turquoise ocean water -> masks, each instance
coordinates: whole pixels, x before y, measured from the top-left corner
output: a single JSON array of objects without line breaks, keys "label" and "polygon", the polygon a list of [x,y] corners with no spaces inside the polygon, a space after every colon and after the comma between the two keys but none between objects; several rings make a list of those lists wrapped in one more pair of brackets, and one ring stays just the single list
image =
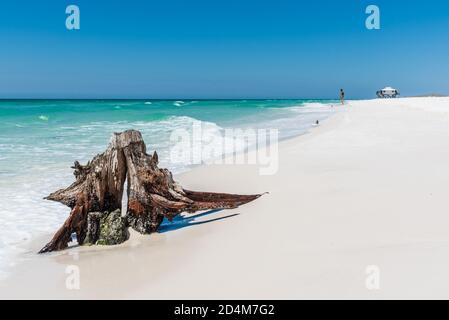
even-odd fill
[{"label": "turquoise ocean water", "polygon": [[37,236],[55,231],[66,218],[70,210],[62,205],[43,200],[44,196],[73,182],[74,178],[70,167],[76,159],[84,164],[95,155],[104,151],[113,132],[135,129],[141,131],[149,151],[158,150],[161,164],[176,173],[188,170],[190,166],[170,163],[171,132],[177,129],[192,130],[192,124],[200,122],[207,127],[210,133],[220,136],[226,128],[255,129],[278,129],[280,138],[292,137],[306,132],[317,121],[327,117],[335,110],[331,106],[336,101],[320,100],[188,100],[181,101],[163,100],[73,100],[44,100],[8,101],[0,101],[0,271],[12,265],[23,252],[20,245]]}]

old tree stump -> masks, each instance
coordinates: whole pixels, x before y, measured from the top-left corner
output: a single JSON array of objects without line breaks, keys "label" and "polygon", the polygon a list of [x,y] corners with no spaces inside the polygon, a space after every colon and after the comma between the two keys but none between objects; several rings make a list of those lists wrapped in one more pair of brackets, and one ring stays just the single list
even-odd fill
[{"label": "old tree stump", "polygon": [[[129,238],[128,226],[143,234],[149,234],[157,231],[164,218],[171,220],[180,213],[185,212],[191,213],[211,209],[231,209],[259,198],[262,195],[239,195],[191,191],[183,189],[179,184],[174,181],[170,170],[158,168],[158,156],[156,152],[151,156],[146,153],[146,146],[139,131],[130,130],[122,133],[114,133],[107,149],[104,153],[98,155],[84,166],[76,162],[73,168],[76,181],[69,187],[50,194],[46,199],[63,203],[72,209],[69,217],[47,245],[41,249],[40,253],[50,252],[67,248],[74,232],[79,244],[120,244]],[[121,217],[122,198],[124,190],[125,180],[127,180],[127,191],[128,196],[127,213],[125,217]]]}]

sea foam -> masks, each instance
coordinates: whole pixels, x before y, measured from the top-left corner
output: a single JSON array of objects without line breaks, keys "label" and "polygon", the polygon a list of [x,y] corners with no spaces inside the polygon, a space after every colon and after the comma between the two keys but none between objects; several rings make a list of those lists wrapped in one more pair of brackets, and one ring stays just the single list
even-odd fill
[{"label": "sea foam", "polygon": [[[176,174],[191,169],[191,163],[172,163],[171,158],[171,150],[179,141],[173,140],[173,132],[181,130],[192,136],[193,128],[200,126],[202,130],[201,143],[224,153],[234,151],[225,148],[233,144],[225,143],[224,130],[231,128],[279,129],[281,138],[291,137],[305,132],[318,120],[323,119],[333,112],[333,108],[327,104],[315,103],[292,103],[273,101],[200,101],[186,103],[181,101],[154,102],[152,108],[144,108],[150,103],[134,102],[126,103],[126,108],[110,110],[118,104],[95,102],[79,102],[43,105],[41,101],[38,106],[18,106],[16,115],[1,119],[0,132],[0,272],[10,267],[24,253],[20,246],[29,241],[34,241],[44,235],[51,236],[60,226],[68,216],[70,208],[58,203],[42,199],[52,192],[70,185],[74,180],[72,166],[75,159],[84,164],[97,154],[104,151],[112,133],[132,129],[141,131],[149,153],[157,149],[159,155],[161,167],[167,167]],[[221,155],[200,155],[201,149],[194,149],[191,156],[207,161]],[[288,106],[279,107],[280,102]],[[48,122],[43,126],[41,121]]]}]

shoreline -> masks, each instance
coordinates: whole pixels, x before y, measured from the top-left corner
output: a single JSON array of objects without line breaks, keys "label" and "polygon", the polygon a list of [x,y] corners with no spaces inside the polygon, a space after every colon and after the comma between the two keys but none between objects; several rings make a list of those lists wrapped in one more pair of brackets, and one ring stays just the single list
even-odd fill
[{"label": "shoreline", "polygon": [[[53,230],[46,233],[32,234],[30,239],[28,235],[25,237],[28,238],[25,242],[21,241],[24,239],[16,239],[16,243],[9,252],[5,252],[3,263],[0,270],[0,280],[8,278],[9,271],[12,267],[10,266],[15,266],[23,261],[29,259],[22,252],[29,253],[29,248],[33,246],[35,241],[41,237],[48,237],[42,242],[45,243],[53,236]],[[175,176],[178,176],[207,164],[203,163],[204,164],[189,164],[185,166],[181,165],[178,169],[176,164],[173,166],[176,168],[171,168]],[[308,106],[309,103],[316,102],[324,106],[332,104],[332,102],[324,103],[327,100],[319,99],[313,99],[302,102],[302,104],[290,106],[285,109],[304,107]],[[310,124],[306,132],[300,132],[288,137],[280,137],[279,141],[287,140],[306,133],[314,127]],[[60,218],[61,210],[63,214],[69,209],[62,205],[54,203],[55,206],[60,206],[58,213]],[[237,155],[244,154],[249,150],[237,150]],[[67,176],[71,179],[73,173],[70,170],[66,171]],[[55,231],[63,223],[64,219],[54,227]],[[42,198],[50,192],[50,188],[46,193],[41,195]],[[328,111],[327,116],[332,116],[332,112]],[[57,187],[52,188],[51,191],[55,190],[54,188],[60,188],[59,184]],[[290,101],[290,99],[282,100],[277,99],[280,101]],[[70,180],[65,182],[69,184],[73,182]],[[133,101],[138,101],[143,102],[143,100],[130,100]],[[321,118],[322,117],[319,113],[317,116]],[[208,159],[212,162],[216,160]],[[203,123],[209,123],[207,120]],[[252,145],[250,149],[255,148]],[[41,200],[41,198],[37,198],[36,200]],[[31,246],[27,244],[31,242]]]},{"label": "shoreline", "polygon": [[[0,277],[0,281],[8,279],[11,275],[10,269],[17,265],[19,265],[33,258],[35,252],[39,251],[40,248],[36,247],[36,243],[41,243],[42,247],[54,234],[54,232],[49,232],[45,234],[40,234],[32,237],[25,242],[18,245],[16,249],[19,253],[15,253],[15,260],[13,260],[11,266],[1,269]],[[176,180],[183,175],[193,170],[206,166],[214,165],[214,162],[218,159],[208,159],[212,163],[192,164],[187,166],[180,171],[174,173],[175,179]],[[312,125],[305,131],[291,136],[279,137],[279,144],[311,133],[312,131],[317,129],[317,125]],[[337,102],[331,102],[323,103],[331,99],[306,99],[310,101],[306,103],[313,103],[316,101],[322,101],[319,103],[325,106],[331,106],[332,108],[341,107]],[[328,121],[338,113],[337,109],[330,111],[329,110],[326,119],[320,119],[320,125],[321,125]],[[256,146],[252,145],[243,150],[238,150],[235,155],[236,156],[253,152]],[[222,154],[223,163],[222,165],[227,166],[224,159],[226,159],[232,156],[231,154]],[[141,99],[130,99],[130,101],[145,101]],[[227,101],[227,99],[216,99],[217,102],[222,100]],[[275,99],[278,100],[284,100],[288,101],[292,99]],[[260,99],[245,99],[248,100],[253,100],[257,101]],[[175,99],[167,101],[177,101]],[[299,106],[291,106],[294,107],[301,107]],[[234,99],[230,99],[229,100],[234,101]],[[153,101],[159,101],[158,99]]]},{"label": "shoreline", "polygon": [[[18,260],[3,273],[7,274],[1,279],[6,283],[15,283],[17,278],[27,270],[29,264],[33,265],[37,261],[46,265],[46,267],[54,267],[54,263],[62,256],[76,256],[82,252],[84,254],[89,254],[89,252],[96,252],[109,251],[115,249],[134,247],[137,245],[148,246],[151,241],[148,237],[154,237],[157,233],[149,236],[141,235],[130,229],[131,236],[128,241],[120,245],[107,247],[97,246],[89,247],[75,246],[64,251],[41,255],[36,254],[40,249],[53,235],[53,233],[42,234],[33,238],[18,246],[18,249],[23,252],[17,256]],[[320,120],[319,126],[313,125],[306,131],[294,136],[279,138],[279,146],[293,140],[311,135],[316,131],[323,127],[328,125],[332,120],[335,122],[338,115],[342,113],[341,105],[334,103],[328,103],[337,110],[329,115],[324,120]],[[184,176],[202,168],[206,168],[211,166],[226,167],[231,166],[224,164],[219,165],[213,164],[206,164],[191,165],[187,170],[174,175],[175,180],[181,182]],[[237,155],[242,154],[247,154],[250,152],[255,152],[255,145],[250,147],[237,153]],[[3,295],[2,286],[0,283],[0,298],[9,299],[7,295]],[[227,216],[222,214],[213,219],[220,219]],[[77,299],[77,295],[72,295],[70,293],[67,297]],[[252,167],[257,169],[257,165],[246,165]],[[217,192],[224,191],[217,187]],[[224,155],[224,159],[230,156],[231,155]],[[20,270],[15,272],[10,269],[16,269]],[[32,294],[29,299],[35,299]],[[49,261],[44,261],[47,256]],[[231,212],[234,210],[226,210]],[[44,259],[39,259],[40,256]]]},{"label": "shoreline", "polygon": [[[449,98],[402,98],[394,100],[374,100],[352,101],[341,111],[331,116],[307,133],[279,143],[280,161],[279,172],[273,176],[259,176],[257,167],[246,165],[230,166],[210,165],[197,167],[176,177],[187,189],[245,193],[271,192],[254,202],[234,210],[228,210],[200,218],[199,222],[221,218],[215,221],[192,226],[182,226],[176,230],[144,237],[134,233],[128,242],[114,247],[82,247],[30,259],[19,265],[10,278],[0,284],[0,297],[7,299],[17,298],[102,299],[114,298],[159,299],[270,299],[355,298],[359,299],[402,298],[448,298],[449,236],[444,228],[449,222],[443,211],[448,194],[445,187],[449,181],[449,170],[445,170],[449,152],[445,147],[449,134]],[[367,290],[366,285],[366,267],[376,265],[381,271],[381,290]],[[69,290],[65,287],[67,266],[79,266],[81,290]]]}]

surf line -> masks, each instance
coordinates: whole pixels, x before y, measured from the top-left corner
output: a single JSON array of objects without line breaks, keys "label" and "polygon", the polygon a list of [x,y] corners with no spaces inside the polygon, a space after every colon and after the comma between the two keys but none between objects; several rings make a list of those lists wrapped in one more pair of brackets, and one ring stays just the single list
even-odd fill
[{"label": "surf line", "polygon": [[177,315],[197,315],[202,317],[203,318],[207,317],[208,307],[198,307],[192,306],[194,307],[187,306],[183,304],[180,305],[182,306],[175,307],[174,314]]}]

